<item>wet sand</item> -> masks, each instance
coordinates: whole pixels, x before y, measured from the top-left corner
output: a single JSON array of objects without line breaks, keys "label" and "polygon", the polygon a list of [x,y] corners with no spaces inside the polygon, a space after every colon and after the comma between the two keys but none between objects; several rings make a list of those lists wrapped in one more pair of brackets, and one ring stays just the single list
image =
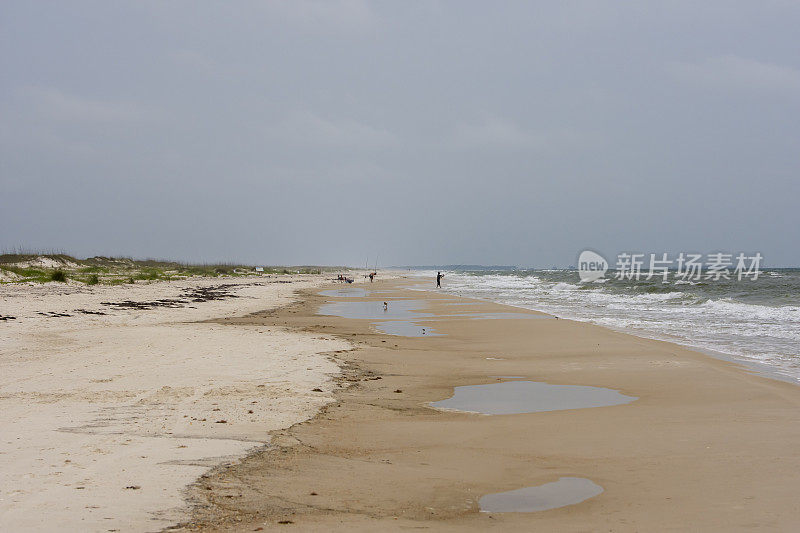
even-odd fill
[{"label": "wet sand", "polygon": [[[423,300],[425,317],[414,318],[421,327],[431,327],[442,336],[397,336],[380,333],[372,320],[316,315],[322,303],[359,298],[323,296],[312,290],[298,303],[231,322],[340,336],[358,349],[336,355],[343,367],[336,399],[311,420],[274,433],[271,444],[243,460],[203,476],[188,494],[196,509],[185,530],[227,531],[282,530],[313,531],[360,531],[426,529],[437,531],[683,531],[796,530],[800,525],[800,447],[800,387],[755,374],[738,365],[667,343],[647,340],[587,324],[550,318],[526,320],[495,314],[528,312],[487,302],[469,301],[438,293],[408,290],[416,281],[376,282],[366,300],[396,302],[406,299]],[[618,405],[505,415],[487,415],[435,409],[428,404],[453,397],[454,387],[504,382],[519,379],[552,384],[609,388],[637,400]],[[588,480],[604,490],[578,503],[536,512],[481,512],[479,501],[484,496],[536,486],[565,486],[561,478]],[[475,318],[480,313],[500,318]]]}]

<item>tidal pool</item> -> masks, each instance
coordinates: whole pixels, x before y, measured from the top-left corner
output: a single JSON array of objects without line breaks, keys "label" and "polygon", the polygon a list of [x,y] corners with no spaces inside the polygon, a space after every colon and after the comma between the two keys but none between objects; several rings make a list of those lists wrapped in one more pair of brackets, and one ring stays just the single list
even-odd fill
[{"label": "tidal pool", "polygon": [[[418,311],[427,305],[425,301],[413,299],[386,300],[388,305],[384,308],[384,300],[352,301],[345,300],[328,302],[321,305],[318,311],[319,315],[338,316],[343,318],[372,320],[377,330],[386,334],[415,337],[430,336],[441,336],[431,326],[418,324],[420,320],[430,321],[446,319],[466,319],[470,320],[489,319],[532,319],[553,318],[547,315],[539,315],[526,313],[504,312],[482,313],[469,313],[446,315],[435,315],[431,313]],[[370,292],[360,288],[343,288],[324,291],[319,293],[326,296],[357,297],[365,296]]]},{"label": "tidal pool", "polygon": [[321,305],[318,314],[347,318],[372,320],[375,327],[380,332],[393,335],[416,337],[443,335],[435,332],[430,326],[417,324],[416,321],[433,317],[433,314],[416,311],[426,305],[422,300],[394,300],[389,302],[385,310],[383,301],[343,301],[331,302]]},{"label": "tidal pool", "polygon": [[511,512],[534,512],[557,508],[580,503],[603,492],[603,488],[586,478],[562,477],[558,481],[536,486],[527,487],[506,492],[486,495],[480,498],[479,505],[481,512],[492,512],[496,513]]},{"label": "tidal pool", "polygon": [[499,383],[455,387],[452,398],[430,403],[431,407],[492,415],[516,414],[619,405],[635,401],[636,397],[626,396],[613,389],[589,386],[567,385],[555,385],[543,382],[523,381],[510,381]]},{"label": "tidal pool", "polygon": [[416,311],[426,305],[422,300],[397,300],[388,302],[388,308],[384,310],[383,301],[340,301],[321,304],[318,314],[336,316],[354,319],[389,320],[405,320],[432,317],[431,313],[421,313]]}]

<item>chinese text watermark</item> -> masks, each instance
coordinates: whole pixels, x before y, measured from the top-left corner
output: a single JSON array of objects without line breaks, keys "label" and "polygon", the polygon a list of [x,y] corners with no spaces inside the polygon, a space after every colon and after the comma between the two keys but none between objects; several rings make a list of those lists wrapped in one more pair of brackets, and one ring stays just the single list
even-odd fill
[{"label": "chinese text watermark", "polygon": [[[664,283],[671,277],[675,280],[692,282],[708,280],[712,281],[727,280],[757,280],[761,272],[762,255],[758,252],[754,254],[717,252],[705,254],[683,252],[671,256],[667,253],[632,253],[624,252],[617,255],[613,277],[618,280],[644,280],[661,279]],[[578,261],[578,269],[581,280],[585,282],[594,281],[604,277],[610,265],[602,256],[592,250],[586,250],[580,253]]]}]

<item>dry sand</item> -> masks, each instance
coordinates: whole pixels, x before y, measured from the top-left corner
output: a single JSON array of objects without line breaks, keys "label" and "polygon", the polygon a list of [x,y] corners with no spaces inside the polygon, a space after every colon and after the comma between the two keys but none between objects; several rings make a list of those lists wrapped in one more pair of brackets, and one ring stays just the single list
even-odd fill
[{"label": "dry sand", "polygon": [[[379,334],[369,321],[317,316],[319,305],[330,298],[308,294],[304,300],[271,312],[232,321],[253,327],[286,327],[347,338],[358,348],[341,356],[349,363],[339,381],[352,385],[336,392],[337,400],[312,420],[275,433],[271,446],[201,478],[190,494],[196,510],[184,529],[215,531],[371,531],[421,529],[436,531],[796,531],[800,526],[800,447],[800,387],[754,374],[741,366],[663,342],[651,341],[570,320],[540,319],[527,320],[456,318],[454,313],[511,311],[509,307],[477,301],[470,303],[442,294],[409,290],[399,281],[373,285],[386,290],[374,298],[392,303],[404,298],[422,299],[433,318],[422,322],[445,336],[413,338]],[[624,405],[498,416],[435,410],[428,403],[452,396],[454,386],[503,382],[499,376],[517,376],[553,384],[604,386],[639,399]],[[553,482],[562,477],[588,478],[605,491],[576,505],[532,513],[483,513],[478,508],[480,496]]]},{"label": "dry sand", "polygon": [[[0,530],[5,531],[157,531],[187,517],[183,489],[209,468],[236,458],[269,439],[268,432],[306,420],[332,399],[333,377],[340,372],[330,353],[349,349],[349,343],[329,336],[256,325],[228,325],[225,319],[291,303],[296,289],[320,286],[324,276],[267,276],[242,279],[193,279],[178,282],[94,287],[72,284],[0,285],[0,315],[16,317],[0,322],[0,466]],[[160,306],[140,305],[160,301]],[[217,318],[217,323],[199,322]]]}]

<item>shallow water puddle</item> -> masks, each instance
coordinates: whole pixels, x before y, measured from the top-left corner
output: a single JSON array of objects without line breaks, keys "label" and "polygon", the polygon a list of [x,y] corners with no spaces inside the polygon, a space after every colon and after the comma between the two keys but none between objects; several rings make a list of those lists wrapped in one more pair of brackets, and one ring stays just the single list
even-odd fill
[{"label": "shallow water puddle", "polygon": [[[419,310],[427,305],[423,300],[408,299],[387,301],[388,305],[384,310],[384,302],[379,300],[371,301],[337,301],[321,304],[318,314],[338,316],[345,318],[382,320],[403,319],[434,319],[438,318],[445,319],[459,318],[470,319],[542,319],[553,318],[548,315],[539,315],[527,313],[503,312],[491,312],[483,313],[479,312],[448,315],[435,315],[431,313],[420,312]],[[319,294],[330,296],[346,296],[353,297],[366,295],[366,291],[362,294],[334,294],[340,291],[359,290],[360,289],[339,289],[328,291],[323,291]]]},{"label": "shallow water puddle", "polygon": [[405,320],[432,317],[431,313],[423,313],[416,311],[426,305],[422,300],[399,300],[388,302],[388,307],[384,309],[384,301],[375,301],[343,301],[329,302],[321,305],[318,314],[336,316],[353,319],[392,320]]},{"label": "shallow water puddle", "polygon": [[435,315],[416,311],[426,305],[422,300],[394,300],[389,302],[386,309],[383,301],[340,301],[326,303],[320,306],[318,314],[322,315],[337,316],[345,318],[376,320],[373,324],[379,332],[388,334],[413,337],[432,336],[441,336],[430,327],[419,325],[414,321],[431,318]]},{"label": "shallow water puddle", "polygon": [[430,403],[431,407],[493,415],[516,414],[620,405],[635,401],[636,397],[626,396],[613,389],[589,386],[565,385],[554,385],[543,382],[523,381],[511,381],[499,383],[455,387],[454,395],[448,399]]},{"label": "shallow water puddle", "polygon": [[557,508],[580,503],[603,492],[603,488],[586,478],[562,477],[558,481],[536,486],[527,487],[506,492],[491,494],[481,497],[479,501],[480,512],[534,512]]},{"label": "shallow water puddle", "polygon": [[[478,320],[483,319],[532,319],[553,318],[547,315],[541,315],[511,312],[467,313],[451,315],[438,315],[418,311],[426,306],[426,302],[422,300],[410,299],[388,301],[386,309],[382,300],[368,301],[335,301],[322,304],[317,313],[321,315],[338,316],[343,318],[375,320],[374,324],[377,330],[383,333],[394,335],[417,337],[428,336],[442,336],[431,327],[418,324],[419,320],[456,319]],[[319,293],[325,296],[362,297],[368,295],[368,290],[357,288],[344,288],[324,291]]]}]

